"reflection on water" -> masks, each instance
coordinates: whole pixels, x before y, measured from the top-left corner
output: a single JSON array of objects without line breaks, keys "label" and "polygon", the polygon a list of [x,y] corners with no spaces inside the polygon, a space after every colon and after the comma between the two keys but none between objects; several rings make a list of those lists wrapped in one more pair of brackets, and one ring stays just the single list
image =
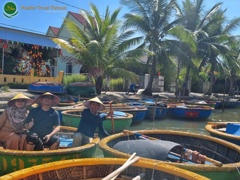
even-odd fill
[{"label": "reflection on water", "polygon": [[[210,121],[229,121],[234,122],[239,121],[240,117],[240,113],[239,112],[240,108],[235,108],[231,109],[226,109],[223,111],[220,109],[215,109],[209,119],[203,120],[196,120],[176,119],[170,119],[168,118],[159,120],[151,121],[145,120],[143,121],[139,124],[132,125],[128,130],[134,130],[155,129],[159,129],[183,131],[209,135],[209,134],[205,129],[205,125]],[[102,156],[102,152],[98,149],[96,153],[96,156]]]}]

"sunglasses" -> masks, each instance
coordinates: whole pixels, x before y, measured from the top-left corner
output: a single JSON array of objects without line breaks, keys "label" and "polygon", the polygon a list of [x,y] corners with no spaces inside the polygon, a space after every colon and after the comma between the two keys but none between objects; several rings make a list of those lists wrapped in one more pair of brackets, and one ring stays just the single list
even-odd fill
[{"label": "sunglasses", "polygon": [[43,98],[52,100],[54,98],[51,96],[43,96]]},{"label": "sunglasses", "polygon": [[26,102],[26,100],[21,99],[17,99],[16,102]]}]

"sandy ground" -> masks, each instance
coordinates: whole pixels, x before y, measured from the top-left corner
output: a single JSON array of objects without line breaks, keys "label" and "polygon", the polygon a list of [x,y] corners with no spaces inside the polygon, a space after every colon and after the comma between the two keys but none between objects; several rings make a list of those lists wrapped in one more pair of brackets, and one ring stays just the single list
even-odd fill
[{"label": "sandy ground", "polygon": [[[116,100],[120,101],[129,100],[136,100],[143,99],[152,98],[152,97],[161,99],[168,98],[175,98],[175,97],[174,93],[170,92],[153,92],[153,96],[151,97],[144,96],[141,94],[144,89],[140,89],[136,94],[130,93],[127,95],[126,96],[126,92],[107,91],[105,92],[104,90],[102,93],[99,97],[104,100]],[[1,91],[0,94],[0,101],[9,101],[11,98],[20,93],[22,93],[31,98],[36,99],[40,94],[28,92],[28,90],[26,89],[9,89],[9,92]],[[201,93],[190,93],[189,96],[180,98],[187,98],[191,99],[195,98],[200,99],[205,99],[210,97],[204,95]]]}]

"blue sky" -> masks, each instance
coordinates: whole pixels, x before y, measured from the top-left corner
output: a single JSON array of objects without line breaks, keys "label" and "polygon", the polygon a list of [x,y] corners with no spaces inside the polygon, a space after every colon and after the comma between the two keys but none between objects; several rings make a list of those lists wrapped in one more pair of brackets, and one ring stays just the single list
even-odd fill
[{"label": "blue sky", "polygon": [[[104,13],[108,5],[113,12],[116,9],[120,6],[119,0],[90,0],[92,1],[86,0],[1,0],[0,3],[1,10],[0,19],[0,26],[9,27],[9,28],[25,30],[26,31],[33,31],[37,33],[44,34],[46,33],[49,26],[60,27],[68,11],[72,11],[78,13],[80,12],[80,9],[84,9],[89,10],[89,3],[91,2],[96,5],[100,12]],[[216,0],[205,0],[205,9],[207,10],[211,7],[218,2],[223,2],[222,9],[227,9],[226,13],[229,19],[235,18],[236,17],[240,17],[239,8],[239,0],[226,0],[222,1]],[[4,5],[8,2],[13,2],[17,7],[18,13],[14,16],[10,18],[5,17],[3,13],[4,13]],[[123,8],[119,18],[126,12],[126,8]],[[240,35],[240,28],[232,34]]]}]

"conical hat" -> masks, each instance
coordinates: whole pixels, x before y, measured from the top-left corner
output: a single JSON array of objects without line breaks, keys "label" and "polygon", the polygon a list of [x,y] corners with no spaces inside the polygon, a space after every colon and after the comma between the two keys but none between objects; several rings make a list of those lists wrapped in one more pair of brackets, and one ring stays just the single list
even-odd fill
[{"label": "conical hat", "polygon": [[91,102],[95,102],[100,104],[99,111],[101,111],[105,109],[105,107],[103,103],[102,103],[98,97],[96,97],[91,99],[90,99],[84,102],[83,105],[88,108],[90,108],[90,104]]},{"label": "conical hat", "polygon": [[15,100],[19,99],[23,99],[26,100],[26,104],[27,106],[32,104],[32,103],[35,101],[31,99],[25,95],[21,93],[16,95],[8,102],[8,106],[14,106],[15,104]]},{"label": "conical hat", "polygon": [[61,99],[57,96],[49,92],[47,92],[41,95],[36,99],[36,103],[40,105],[42,104],[41,101],[42,101],[42,97],[47,96],[53,96],[53,100],[51,106],[55,106],[59,104],[60,100]]}]

